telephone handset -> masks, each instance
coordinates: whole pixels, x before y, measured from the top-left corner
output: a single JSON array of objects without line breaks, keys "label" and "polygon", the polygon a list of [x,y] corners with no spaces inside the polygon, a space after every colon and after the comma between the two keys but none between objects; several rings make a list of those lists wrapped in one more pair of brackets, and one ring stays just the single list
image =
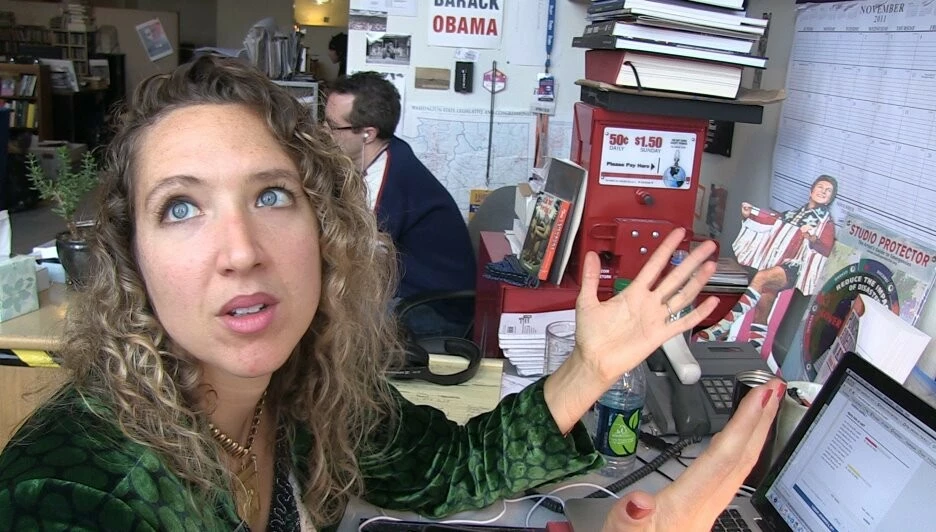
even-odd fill
[{"label": "telephone handset", "polygon": [[701,370],[701,378],[695,384],[685,385],[680,380],[662,349],[658,349],[647,360],[649,371],[646,407],[660,433],[665,435],[674,434],[681,437],[710,435],[722,430],[730,415],[734,375],[741,371],[752,369],[770,370],[750,342],[697,342],[689,346],[692,356],[697,360]]}]

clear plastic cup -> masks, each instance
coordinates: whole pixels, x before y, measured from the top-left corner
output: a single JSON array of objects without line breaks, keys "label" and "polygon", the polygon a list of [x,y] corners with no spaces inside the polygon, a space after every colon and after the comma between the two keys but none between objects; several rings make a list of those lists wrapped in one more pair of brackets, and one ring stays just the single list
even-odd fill
[{"label": "clear plastic cup", "polygon": [[572,352],[575,346],[575,321],[558,321],[548,325],[546,329],[546,350],[544,370],[544,374],[551,374],[567,359]]}]

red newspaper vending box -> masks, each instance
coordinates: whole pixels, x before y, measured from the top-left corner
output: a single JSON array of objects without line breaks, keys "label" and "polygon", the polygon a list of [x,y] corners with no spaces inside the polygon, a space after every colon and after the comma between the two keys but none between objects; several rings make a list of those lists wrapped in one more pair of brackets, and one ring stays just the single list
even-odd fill
[{"label": "red newspaper vending box", "polygon": [[601,287],[610,287],[615,278],[633,278],[666,235],[677,226],[688,231],[682,247],[687,250],[691,241],[697,191],[708,120],[615,112],[579,102],[574,107],[571,159],[588,170],[588,179],[581,223],[568,269],[577,282],[581,283],[583,259],[587,251],[597,251],[601,260]]}]

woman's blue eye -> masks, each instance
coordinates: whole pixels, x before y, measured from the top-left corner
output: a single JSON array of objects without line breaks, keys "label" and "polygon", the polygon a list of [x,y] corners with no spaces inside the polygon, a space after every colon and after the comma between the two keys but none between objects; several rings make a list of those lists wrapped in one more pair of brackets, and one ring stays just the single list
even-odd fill
[{"label": "woman's blue eye", "polygon": [[279,207],[291,204],[292,196],[289,192],[281,188],[271,188],[263,190],[257,200],[256,207]]},{"label": "woman's blue eye", "polygon": [[198,209],[195,205],[188,201],[182,200],[173,200],[168,206],[165,212],[166,219],[171,222],[177,222],[196,216],[198,213]]}]

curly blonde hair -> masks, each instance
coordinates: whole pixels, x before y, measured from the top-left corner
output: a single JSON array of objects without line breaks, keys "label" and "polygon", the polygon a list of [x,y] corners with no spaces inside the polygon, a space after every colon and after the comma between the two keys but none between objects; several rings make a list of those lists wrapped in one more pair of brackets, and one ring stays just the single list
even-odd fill
[{"label": "curly blonde hair", "polygon": [[363,179],[305,107],[255,69],[236,60],[202,57],[171,72],[141,82],[127,108],[117,117],[116,134],[108,149],[92,248],[93,279],[70,303],[61,357],[72,376],[72,388],[103,403],[126,436],[156,452],[170,470],[191,485],[200,505],[231,485],[231,476],[221,464],[219,446],[208,436],[207,416],[196,400],[201,375],[194,360],[176,350],[151,307],[134,250],[134,164],[144,132],[171,111],[194,104],[239,104],[260,114],[271,133],[296,163],[321,230],[322,296],[315,318],[285,364],[273,376],[266,396],[281,425],[310,433],[311,447],[304,479],[304,504],[318,526],[338,520],[350,494],[360,492],[361,480],[356,457],[363,451],[367,434],[394,409],[383,373],[399,351],[396,323],[388,312],[397,274],[392,241],[378,230],[376,219],[367,206]]}]

